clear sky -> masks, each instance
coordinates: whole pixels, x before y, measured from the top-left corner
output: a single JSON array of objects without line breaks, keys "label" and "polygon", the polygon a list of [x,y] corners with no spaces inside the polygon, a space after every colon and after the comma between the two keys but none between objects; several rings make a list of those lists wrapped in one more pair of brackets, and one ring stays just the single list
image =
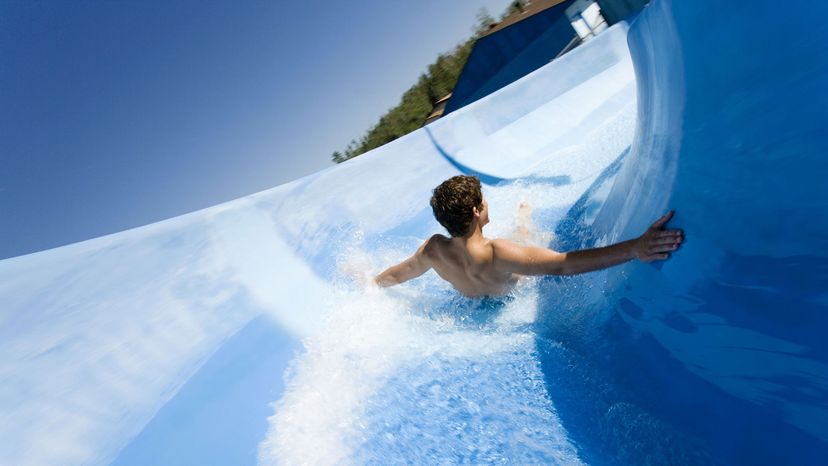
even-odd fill
[{"label": "clear sky", "polygon": [[0,0],[0,255],[0,259],[67,244],[165,219],[266,189],[330,166],[330,154],[366,132],[401,96],[436,57],[470,36],[481,7],[497,17],[510,0],[427,0],[291,1],[74,1]]}]

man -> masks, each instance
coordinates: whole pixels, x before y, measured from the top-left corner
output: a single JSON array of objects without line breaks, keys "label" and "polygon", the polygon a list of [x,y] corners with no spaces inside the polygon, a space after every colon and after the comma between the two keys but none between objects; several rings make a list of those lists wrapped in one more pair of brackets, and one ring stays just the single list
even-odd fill
[{"label": "man", "polygon": [[506,294],[521,275],[573,275],[602,269],[636,259],[646,262],[669,259],[669,253],[677,249],[683,240],[681,231],[663,228],[673,215],[672,211],[660,218],[640,237],[605,247],[562,253],[541,247],[523,246],[506,239],[486,239],[481,230],[489,222],[488,205],[482,194],[479,179],[471,176],[454,176],[441,184],[432,192],[431,205],[437,221],[449,231],[450,237],[436,234],[427,240],[411,257],[376,276],[373,281],[381,287],[392,286],[417,277],[433,268],[439,276],[451,283],[459,292],[470,297],[493,296]]}]

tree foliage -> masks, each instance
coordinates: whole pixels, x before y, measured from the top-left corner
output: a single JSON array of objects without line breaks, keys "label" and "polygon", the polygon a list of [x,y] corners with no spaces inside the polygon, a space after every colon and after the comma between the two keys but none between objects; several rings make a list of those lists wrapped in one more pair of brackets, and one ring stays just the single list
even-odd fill
[{"label": "tree foliage", "polygon": [[[476,40],[497,22],[484,8],[480,10],[477,16],[478,22],[471,37],[458,45],[451,51],[438,55],[437,59],[419,77],[415,84],[404,93],[399,103],[382,116],[377,123],[373,126],[358,140],[352,140],[344,150],[332,152],[332,160],[337,164],[390,142],[421,127],[437,102],[452,91],[469,56]],[[503,18],[516,8],[519,2],[514,2],[504,13]]]}]

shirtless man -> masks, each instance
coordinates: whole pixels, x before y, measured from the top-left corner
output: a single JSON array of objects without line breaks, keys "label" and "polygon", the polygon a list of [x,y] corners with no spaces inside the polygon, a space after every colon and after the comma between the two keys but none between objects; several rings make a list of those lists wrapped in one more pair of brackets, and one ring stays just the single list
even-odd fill
[{"label": "shirtless man", "polygon": [[540,247],[523,246],[507,239],[486,239],[481,230],[489,222],[487,201],[483,199],[479,179],[469,176],[454,176],[435,188],[431,201],[433,212],[439,223],[447,229],[451,237],[436,234],[424,242],[410,258],[385,270],[374,278],[374,282],[382,287],[392,286],[420,276],[432,268],[462,294],[471,297],[503,295],[507,293],[521,275],[573,275],[603,269],[635,259],[647,262],[668,259],[670,252],[676,250],[683,240],[681,231],[663,228],[673,215],[672,211],[660,218],[640,237],[604,247],[563,253]]}]

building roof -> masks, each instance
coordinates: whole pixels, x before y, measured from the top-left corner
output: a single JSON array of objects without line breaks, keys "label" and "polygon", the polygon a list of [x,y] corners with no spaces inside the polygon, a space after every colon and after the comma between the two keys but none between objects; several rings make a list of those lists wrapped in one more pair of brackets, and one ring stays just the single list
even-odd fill
[{"label": "building roof", "polygon": [[507,17],[492,27],[480,37],[485,37],[521,21],[545,10],[552,7],[566,2],[568,0],[533,0],[526,5],[522,11],[517,11]]},{"label": "building roof", "polygon": [[444,113],[446,104],[452,95],[453,94],[449,93],[435,103],[432,111],[426,119],[424,124],[427,124],[435,120],[440,118]]},{"label": "building roof", "polygon": [[443,97],[436,102],[435,101],[435,106],[436,106],[441,103],[446,101],[451,98],[452,94],[453,93],[449,93]]}]

